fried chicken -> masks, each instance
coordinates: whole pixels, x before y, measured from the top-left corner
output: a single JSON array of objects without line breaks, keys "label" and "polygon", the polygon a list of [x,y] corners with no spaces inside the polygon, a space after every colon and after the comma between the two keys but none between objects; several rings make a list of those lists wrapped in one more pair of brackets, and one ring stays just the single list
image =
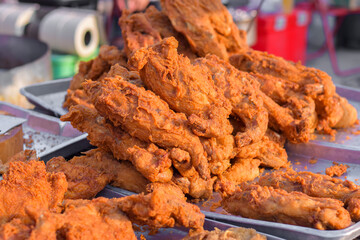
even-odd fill
[{"label": "fried chicken", "polygon": [[125,130],[132,136],[136,137],[143,141],[153,142],[162,147],[169,148],[177,147],[186,151],[190,154],[193,165],[203,178],[210,178],[208,163],[203,147],[198,137],[191,132],[187,125],[188,121],[185,115],[181,113],[176,113],[171,110],[166,102],[162,101],[159,97],[152,92],[136,86],[123,80],[122,76],[117,76],[113,78],[106,78],[99,82],[89,81],[83,84],[85,90],[92,99],[94,105],[101,115],[107,118],[117,127],[121,126]]},{"label": "fried chicken", "polygon": [[256,159],[242,159],[236,158],[230,168],[228,168],[225,172],[220,175],[220,181],[224,182],[225,181],[231,182],[232,184],[237,185],[247,181],[251,181],[255,179],[255,178],[259,176],[260,172],[259,165],[260,167],[260,160]]},{"label": "fried chicken", "polygon": [[159,148],[153,144],[149,144],[134,137],[133,137],[119,127],[115,127],[103,117],[99,115],[95,108],[93,108],[83,105],[78,105],[70,108],[69,112],[61,117],[61,121],[70,121],[74,127],[83,132],[87,132],[91,144],[97,146],[107,152],[112,152],[115,158],[119,160],[126,160],[131,161],[137,170],[142,173],[145,177],[151,181],[156,181],[167,182],[171,180],[172,176],[171,165],[171,161],[168,157],[168,153],[164,150]]},{"label": "fried chicken", "polygon": [[234,228],[228,228],[227,230],[221,231],[219,228],[218,230],[215,226],[215,229],[211,231],[205,231],[185,237],[183,240],[266,240],[265,236],[258,233],[253,229],[249,228],[244,228],[240,227]]},{"label": "fried chicken", "polygon": [[142,225],[146,225],[157,228],[166,227],[174,227],[175,224],[196,230],[202,230],[205,216],[200,211],[199,207],[186,202],[185,198],[180,189],[175,186],[168,183],[164,183],[159,185],[154,185],[149,188],[151,192],[145,195],[143,193],[136,195],[129,196],[118,199],[115,200],[119,209],[125,213],[132,222]]},{"label": "fried chicken", "polygon": [[189,123],[194,133],[199,136],[209,137],[217,137],[231,133],[233,129],[228,120],[231,110],[231,103],[225,98],[220,89],[216,87],[211,79],[211,73],[204,68],[192,64],[189,59],[178,54],[177,49],[178,43],[174,37],[170,37],[165,39],[158,43],[147,48],[143,48],[135,52],[129,60],[129,64],[138,70],[145,85],[169,104],[170,108],[176,111],[185,113],[189,119]]},{"label": "fried chicken", "polygon": [[360,188],[351,181],[345,181],[325,175],[308,172],[296,172],[289,168],[288,171],[275,171],[263,176],[259,180],[259,184],[263,186],[270,186],[276,188],[280,188],[288,192],[296,191],[301,192],[313,197],[324,198],[331,198],[340,200],[344,202],[347,209],[350,213],[352,220],[356,222],[360,220]]},{"label": "fried chicken", "polygon": [[233,195],[223,199],[222,205],[225,210],[232,214],[254,219],[277,222],[316,228],[321,230],[332,229],[344,229],[352,224],[349,212],[344,209],[342,201],[326,198],[315,198],[299,192],[287,192],[281,189],[275,189],[271,187],[255,185],[251,185],[242,190],[238,188]]},{"label": "fried chicken", "polygon": [[213,54],[225,60],[228,60],[229,55],[239,52],[240,50],[248,48],[246,41],[245,32],[239,30],[233,21],[232,17],[220,0],[211,1],[211,2],[203,0],[192,1],[188,0],[161,0],[161,5],[165,13],[169,18],[174,28],[186,37],[191,47],[199,56],[204,57],[208,54]]},{"label": "fried chicken", "polygon": [[96,196],[97,193],[104,189],[106,185],[110,182],[110,176],[104,173],[92,168],[85,166],[73,164],[67,161],[62,157],[55,157],[46,162],[46,168],[47,172],[64,173],[66,177],[68,183],[68,187],[67,191],[64,196],[65,199],[90,199]]},{"label": "fried chicken", "polygon": [[143,47],[147,47],[161,41],[163,39],[169,37],[175,37],[180,43],[179,49],[179,53],[183,54],[191,59],[196,58],[196,54],[191,51],[189,44],[185,38],[181,33],[176,32],[167,16],[162,12],[158,11],[154,6],[151,6],[146,9],[144,13],[137,13],[131,14],[127,11],[123,11],[121,18],[119,20],[119,24],[122,30],[122,34],[125,42],[125,51],[129,58],[133,52]]},{"label": "fried chicken", "polygon": [[119,161],[115,160],[112,154],[105,152],[100,149],[93,149],[83,153],[86,155],[75,157],[68,161],[72,164],[84,166],[106,174],[106,175],[110,176],[110,184],[113,186],[128,190],[136,193],[145,192],[146,186],[149,182],[141,173],[136,170],[134,166],[130,162],[126,161]]},{"label": "fried chicken", "polygon": [[245,132],[238,132],[235,138],[238,147],[242,147],[259,141],[264,135],[268,127],[268,113],[263,104],[263,100],[259,94],[260,90],[258,84],[251,80],[251,77],[247,74],[236,69],[228,63],[213,55],[209,55],[205,58],[197,59],[197,63],[200,67],[209,69],[212,74],[212,79],[214,83],[218,88],[223,90],[225,97],[230,100],[232,107],[232,114],[241,120],[245,126]]},{"label": "fried chicken", "polygon": [[282,79],[286,82],[294,83],[299,86],[297,92],[305,95],[311,98],[315,101],[317,116],[319,120],[316,128],[327,133],[332,133],[331,127],[347,127],[353,125],[357,118],[356,110],[346,100],[339,97],[335,92],[335,87],[330,76],[319,70],[303,66],[299,63],[293,63],[267,53],[253,50],[248,50],[238,54],[231,56],[230,61],[235,67],[241,70],[253,73],[257,75],[263,75],[265,80],[267,81],[273,77]]},{"label": "fried chicken", "polygon": [[43,162],[32,160],[28,162],[14,161],[16,162],[10,162],[8,171],[3,175],[3,179],[0,183],[0,197],[2,200],[0,203],[0,225],[14,218],[21,218],[26,224],[30,221],[25,212],[25,206],[30,206],[42,209],[48,209],[55,212],[59,210],[58,205],[63,199],[64,194],[67,189],[67,184],[65,176],[63,173],[47,173]]},{"label": "fried chicken", "polygon": [[12,162],[19,161],[23,162],[27,162],[32,160],[37,161],[38,159],[36,154],[36,150],[25,150],[18,153],[13,156],[4,164],[0,163],[0,174],[3,174],[7,172],[9,167],[9,163]]}]

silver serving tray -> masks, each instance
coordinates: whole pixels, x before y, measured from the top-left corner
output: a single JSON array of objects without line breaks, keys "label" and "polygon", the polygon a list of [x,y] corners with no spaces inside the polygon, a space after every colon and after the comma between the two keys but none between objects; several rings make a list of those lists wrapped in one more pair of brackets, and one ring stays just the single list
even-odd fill
[{"label": "silver serving tray", "polygon": [[34,143],[30,144],[24,144],[24,149],[35,149],[38,157],[45,161],[46,161],[56,156],[61,156],[68,157],[90,147],[89,143],[86,138],[87,134],[82,133],[71,126],[70,122],[63,122],[56,118],[29,110],[4,102],[0,102],[0,110],[8,112],[17,117],[28,119],[23,125],[24,139],[29,139],[30,135]]},{"label": "silver serving tray", "polygon": [[[180,227],[176,227],[174,228],[163,228],[158,231],[155,235],[149,235],[148,232],[135,232],[139,240],[140,238],[140,234],[144,235],[147,240],[178,240],[184,238],[188,233],[188,229]],[[100,192],[97,196],[98,197],[114,198],[118,198],[130,195],[135,193],[127,192],[129,191],[122,192],[115,188],[110,186],[108,186]],[[209,219],[205,219],[204,229],[210,231],[214,229],[215,227],[221,230],[225,230],[229,228],[236,227],[237,226]],[[268,234],[259,232],[261,234],[265,235],[268,240],[282,240],[283,238],[276,237]]]}]

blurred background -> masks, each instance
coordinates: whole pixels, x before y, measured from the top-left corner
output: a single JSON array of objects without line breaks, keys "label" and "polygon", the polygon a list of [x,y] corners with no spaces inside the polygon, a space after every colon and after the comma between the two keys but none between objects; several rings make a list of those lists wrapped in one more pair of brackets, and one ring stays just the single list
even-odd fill
[{"label": "blurred background", "polygon": [[[125,8],[131,11],[142,11],[149,5],[153,5],[160,9],[159,1],[149,0],[13,0],[0,0],[0,99],[26,107],[26,102],[18,93],[19,88],[35,83],[50,80],[72,77],[76,73],[79,61],[86,61],[97,56],[100,45],[109,44],[122,48],[121,30],[118,25],[118,19]],[[255,49],[265,51],[295,62],[299,61],[308,66],[318,68],[328,73],[336,84],[360,88],[360,0],[241,0],[223,0],[223,4],[227,6],[238,27],[247,31],[248,35],[248,44]]]}]

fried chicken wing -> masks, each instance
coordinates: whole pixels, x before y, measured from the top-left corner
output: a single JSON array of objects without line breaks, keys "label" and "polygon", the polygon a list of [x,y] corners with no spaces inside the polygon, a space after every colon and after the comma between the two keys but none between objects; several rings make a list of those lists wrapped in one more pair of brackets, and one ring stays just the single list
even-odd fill
[{"label": "fried chicken wing", "polygon": [[85,166],[73,164],[67,161],[62,157],[55,157],[46,162],[46,168],[47,172],[61,173],[60,172],[65,174],[68,184],[68,188],[65,194],[64,199],[90,199],[96,196],[96,194],[102,190],[110,181],[111,176],[92,168]]},{"label": "fried chicken wing", "polygon": [[245,132],[240,132],[236,134],[237,147],[242,147],[260,140],[264,135],[268,127],[268,113],[263,104],[263,100],[259,94],[260,90],[258,85],[251,81],[251,77],[247,74],[236,69],[228,63],[220,59],[214,55],[209,55],[205,58],[201,58],[197,60],[197,64],[201,67],[205,67],[211,71],[212,75],[212,79],[214,83],[218,88],[223,90],[225,97],[230,100],[232,107],[232,114],[239,118],[245,124]]},{"label": "fried chicken wing", "polygon": [[202,177],[206,178],[210,177],[208,166],[208,162],[202,145],[198,137],[191,132],[187,125],[187,119],[185,115],[181,113],[176,113],[171,110],[166,102],[162,101],[159,97],[152,92],[136,86],[123,80],[120,76],[113,78],[106,78],[99,82],[87,81],[83,86],[88,95],[92,97],[92,101],[101,115],[109,119],[114,125],[123,127],[129,134],[138,138],[144,141],[151,141],[163,147],[168,148],[177,147],[186,151],[190,154],[193,166],[198,170]]},{"label": "fried chicken wing", "polygon": [[72,164],[84,166],[106,174],[106,175],[110,176],[110,184],[114,186],[134,192],[138,193],[145,192],[146,186],[149,182],[141,173],[137,171],[131,163],[127,161],[119,161],[115,160],[112,154],[105,152],[100,149],[94,149],[88,151],[84,153],[85,155],[75,157],[68,161]]},{"label": "fried chicken wing", "polygon": [[138,195],[134,195],[121,198],[115,200],[119,208],[129,217],[132,222],[143,225],[146,225],[157,228],[166,227],[173,227],[177,224],[185,227],[197,230],[202,230],[205,216],[200,211],[199,207],[189,203],[188,204],[180,190],[175,190],[175,186],[168,183],[163,183],[162,186],[156,185],[150,188],[151,192],[145,195],[142,193]]},{"label": "fried chicken wing", "polygon": [[205,69],[191,63],[189,59],[178,54],[177,50],[178,44],[175,38],[171,37],[165,39],[158,43],[147,48],[143,48],[135,52],[129,60],[129,64],[133,66],[139,71],[141,78],[147,87],[166,101],[173,110],[184,113],[188,116],[190,125],[194,133],[199,136],[209,137],[218,137],[222,135],[231,134],[233,129],[228,120],[231,110],[230,102],[225,98],[220,89],[217,88],[212,81],[210,72]]},{"label": "fried chicken wing", "polygon": [[275,189],[271,187],[256,185],[251,185],[244,189],[237,189],[234,194],[227,198],[223,199],[222,203],[224,209],[230,213],[244,217],[268,221],[273,221],[277,222],[316,228],[321,230],[332,229],[344,229],[352,224],[349,213],[342,207],[343,203],[338,200],[326,198],[315,198],[299,192],[287,192],[281,189]]},{"label": "fried chicken wing", "polygon": [[170,168],[171,162],[166,151],[157,147],[153,144],[149,144],[130,135],[119,127],[115,127],[103,117],[99,115],[95,108],[91,108],[84,105],[78,105],[70,108],[69,112],[61,117],[61,121],[70,121],[74,127],[83,132],[87,132],[91,144],[97,146],[107,152],[112,152],[115,158],[119,160],[126,160],[131,161],[138,171],[142,173],[145,177],[151,181],[156,181],[167,182],[171,180],[172,176],[172,172]]},{"label": "fried chicken wing", "polygon": [[350,213],[352,220],[356,222],[360,220],[360,188],[351,181],[345,181],[325,175],[308,172],[300,172],[298,173],[290,169],[287,171],[275,171],[263,176],[259,180],[259,184],[263,186],[269,186],[283,189],[288,192],[296,191],[301,192],[313,197],[324,198],[331,198],[340,200],[344,202],[347,209]]},{"label": "fried chicken wing", "polygon": [[196,54],[191,51],[189,44],[185,38],[181,33],[176,32],[167,16],[162,12],[158,11],[154,6],[151,6],[146,9],[144,13],[137,13],[131,14],[127,11],[123,12],[121,17],[119,20],[119,24],[122,30],[122,34],[125,42],[125,46],[124,48],[129,58],[133,52],[143,47],[147,47],[161,41],[163,39],[169,37],[175,37],[180,43],[179,49],[179,53],[183,54],[191,59],[195,58]]},{"label": "fried chicken wing", "polygon": [[231,54],[236,53],[243,49],[247,49],[245,33],[238,29],[238,28],[233,21],[232,17],[220,0],[211,1],[211,2],[203,0],[192,1],[188,0],[183,1],[175,0],[162,0],[161,5],[165,13],[169,18],[174,28],[186,37],[191,47],[199,56],[204,57],[208,54],[214,54],[223,59],[227,60],[230,53]]},{"label": "fried chicken wing", "polygon": [[10,162],[8,171],[3,175],[3,179],[0,183],[0,197],[2,200],[0,203],[0,225],[14,218],[23,218],[25,223],[31,221],[25,213],[25,206],[32,206],[41,209],[48,209],[51,211],[59,211],[58,205],[63,199],[64,194],[67,189],[67,184],[65,176],[63,173],[46,173],[45,166],[43,162],[32,160],[28,162],[14,161],[16,162]]}]

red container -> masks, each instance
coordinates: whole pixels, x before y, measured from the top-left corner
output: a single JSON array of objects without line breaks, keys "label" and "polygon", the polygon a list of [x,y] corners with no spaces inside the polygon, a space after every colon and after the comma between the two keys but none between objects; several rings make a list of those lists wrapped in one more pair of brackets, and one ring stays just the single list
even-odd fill
[{"label": "red container", "polygon": [[294,62],[300,61],[304,63],[306,55],[307,31],[310,19],[309,13],[305,10],[300,9],[296,9],[290,14],[260,14],[257,19],[257,41],[253,48],[257,50],[265,51],[267,52]]}]

